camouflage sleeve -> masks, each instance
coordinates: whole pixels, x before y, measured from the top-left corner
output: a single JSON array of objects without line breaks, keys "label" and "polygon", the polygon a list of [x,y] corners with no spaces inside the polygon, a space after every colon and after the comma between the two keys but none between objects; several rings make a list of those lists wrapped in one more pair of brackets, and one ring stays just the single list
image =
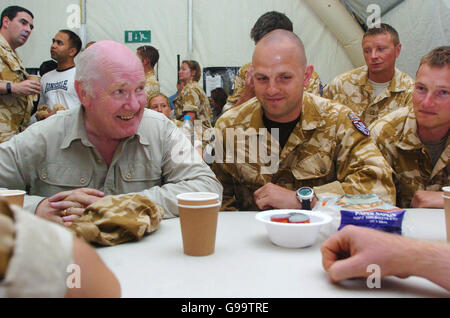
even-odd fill
[{"label": "camouflage sleeve", "polygon": [[322,87],[321,81],[319,75],[315,72],[313,72],[307,87],[306,90],[308,92],[316,95],[321,96],[321,85]]},{"label": "camouflage sleeve", "polygon": [[332,100],[333,100],[337,92],[337,79],[334,79],[331,81],[324,87],[322,97]]},{"label": "camouflage sleeve", "polygon": [[[222,185],[223,189],[223,195],[221,211],[238,211],[237,203],[235,197],[235,188],[233,179],[232,175],[228,172],[226,167],[231,165],[224,162],[217,162],[220,160],[214,160],[211,166],[212,171],[215,173],[216,177]],[[219,128],[222,122],[220,118],[214,129],[215,133],[214,132],[215,138],[214,143],[215,157],[218,158],[219,157],[224,159],[220,161],[225,161],[224,155],[226,150],[223,141],[225,137],[224,137],[222,132],[225,132],[225,126],[223,131]]]},{"label": "camouflage sleeve", "polygon": [[198,114],[200,113],[200,104],[201,104],[199,95],[193,90],[191,88],[189,91],[188,89],[186,95],[183,96],[183,103],[182,112],[194,112]]},{"label": "camouflage sleeve", "polygon": [[245,88],[245,81],[248,68],[246,64],[245,66],[241,67],[239,70],[238,74],[235,76],[234,81],[234,89],[232,95],[230,95],[227,99],[227,104],[234,105],[239,99],[243,93],[243,92]]},{"label": "camouflage sleeve", "polygon": [[366,127],[358,126],[360,128],[354,128],[358,125],[365,125],[357,119],[349,119],[350,112],[340,112],[336,133],[338,142],[336,151],[337,173],[337,179],[340,183],[345,193],[353,194],[368,193],[376,193],[385,203],[395,204],[396,194],[395,187],[392,176],[392,169],[383,156],[371,138],[366,134],[370,133]]}]

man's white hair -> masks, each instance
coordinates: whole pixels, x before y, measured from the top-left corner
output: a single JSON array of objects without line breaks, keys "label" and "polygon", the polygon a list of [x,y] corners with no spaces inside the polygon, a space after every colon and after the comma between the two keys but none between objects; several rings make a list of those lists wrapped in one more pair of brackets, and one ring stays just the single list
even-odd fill
[{"label": "man's white hair", "polygon": [[99,78],[101,76],[97,70],[98,62],[97,58],[98,54],[98,50],[93,44],[93,46],[85,50],[79,54],[76,64],[75,80],[81,82],[83,87],[88,94],[92,96],[93,95],[92,88],[92,81]]}]

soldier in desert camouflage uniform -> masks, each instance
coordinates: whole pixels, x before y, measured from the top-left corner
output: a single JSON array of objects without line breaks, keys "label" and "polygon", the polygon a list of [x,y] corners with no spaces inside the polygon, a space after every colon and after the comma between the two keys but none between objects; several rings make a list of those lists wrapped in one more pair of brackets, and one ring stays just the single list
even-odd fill
[{"label": "soldier in desert camouflage uniform", "polygon": [[[303,93],[302,89],[312,73],[312,67],[306,65],[306,60],[302,43],[291,31],[275,30],[270,33],[257,44],[253,57],[255,90],[257,99],[253,99],[229,111],[220,117],[216,125],[215,161],[212,167],[224,187],[224,196],[222,209],[252,210],[274,208],[301,208],[301,203],[297,200],[295,191],[302,186],[312,186],[320,200],[321,196],[366,193],[375,193],[386,202],[395,203],[395,190],[392,178],[392,171],[369,136],[369,131],[359,119],[346,107],[309,93]],[[266,151],[270,154],[270,160],[261,156],[257,158],[255,147],[249,148],[256,139],[260,153]],[[226,141],[230,134],[237,134],[237,140]],[[280,137],[278,142],[273,128],[278,128]],[[260,128],[272,128],[271,134],[265,132]],[[267,136],[268,144],[265,150],[264,136]],[[224,163],[219,163],[222,155]],[[269,166],[275,162],[275,168]]]},{"label": "soldier in desert camouflage uniform", "polygon": [[345,105],[352,109],[367,125],[387,114],[399,108],[407,105],[410,100],[414,83],[412,78],[395,67],[395,60],[399,56],[401,48],[397,31],[387,24],[381,24],[380,28],[373,28],[368,30],[363,37],[362,46],[366,65],[340,75],[333,80],[324,88],[323,97],[336,101]]},{"label": "soldier in desert camouflage uniform", "polygon": [[8,140],[25,129],[29,124],[31,112],[33,108],[33,94],[39,94],[41,87],[39,83],[31,80],[27,80],[28,74],[22,64],[22,63],[15,50],[26,42],[33,28],[33,16],[31,12],[24,8],[16,6],[12,6],[4,9],[1,16],[0,33],[0,143]]},{"label": "soldier in desert camouflage uniform", "polygon": [[147,45],[146,46],[142,46],[137,49],[137,54],[142,63],[144,67],[145,77],[145,90],[147,97],[147,102],[149,101],[150,97],[154,95],[159,94],[160,90],[160,86],[155,74],[154,68],[159,59],[159,53],[157,49],[151,46]]},{"label": "soldier in desert camouflage uniform", "polygon": [[183,61],[180,68],[179,75],[180,82],[183,82],[183,88],[177,97],[174,101],[175,108],[174,109],[175,118],[179,120],[183,120],[183,115],[190,115],[192,120],[201,120],[203,130],[211,128],[212,112],[208,97],[198,83],[201,75],[201,70],[198,62],[191,60],[187,61]]},{"label": "soldier in desert camouflage uniform", "polygon": [[372,136],[377,143],[382,153],[393,169],[397,193],[397,206],[404,207],[443,208],[443,201],[441,187],[450,185],[450,141],[448,137],[450,126],[450,46],[437,48],[429,53],[422,59],[417,73],[416,82],[411,105],[400,109],[374,122],[371,126]]},{"label": "soldier in desert camouflage uniform", "polygon": [[[235,77],[233,94],[228,97],[226,105],[224,107],[224,112],[233,107],[241,104],[255,96],[252,79],[251,63],[248,63],[240,68],[238,73]],[[250,36],[256,45],[258,41],[268,33],[274,30],[279,29],[287,30],[293,32],[293,26],[291,20],[284,14],[273,10],[262,15],[255,23],[251,31]],[[306,88],[306,91],[317,95],[321,95],[321,84],[319,75],[314,71]]]}]

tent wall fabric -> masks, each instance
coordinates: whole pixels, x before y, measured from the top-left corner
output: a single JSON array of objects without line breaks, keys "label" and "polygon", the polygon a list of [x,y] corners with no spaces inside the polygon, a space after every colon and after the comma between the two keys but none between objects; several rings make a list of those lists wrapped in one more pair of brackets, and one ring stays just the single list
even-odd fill
[{"label": "tent wall fabric", "polygon": [[[151,30],[151,45],[159,49],[158,75],[163,93],[171,95],[176,91],[177,69],[177,53],[184,59],[195,59],[203,67],[241,66],[251,61],[254,44],[250,38],[250,30],[260,15],[268,11],[274,10],[285,13],[294,23],[294,32],[304,41],[309,64],[313,65],[325,84],[337,75],[354,68],[354,64],[339,40],[330,29],[304,0],[192,0],[192,53],[188,48],[188,0],[86,0],[86,42],[108,39],[124,43],[124,31],[129,30]],[[414,76],[418,61],[422,55],[438,45],[448,45],[449,29],[450,0],[405,0],[382,16],[382,21],[392,24],[399,32],[403,47],[398,63],[400,69]],[[80,22],[81,0],[2,0],[1,10],[10,5],[22,5],[33,12],[35,28],[28,42],[17,50],[26,67],[38,67],[44,61],[49,59],[51,40],[58,30],[68,28],[81,35]],[[142,44],[127,44],[133,51]],[[384,0],[373,1],[383,3]]]}]

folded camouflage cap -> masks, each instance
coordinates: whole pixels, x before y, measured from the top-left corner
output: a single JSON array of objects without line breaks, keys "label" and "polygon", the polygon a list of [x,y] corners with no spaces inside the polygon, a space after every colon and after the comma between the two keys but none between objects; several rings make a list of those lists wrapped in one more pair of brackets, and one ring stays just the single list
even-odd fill
[{"label": "folded camouflage cap", "polygon": [[124,195],[113,195],[107,196],[88,206],[85,210],[83,215],[79,218],[69,227],[78,237],[84,239],[87,243],[109,246],[115,245],[130,241],[135,241],[140,240],[143,236],[156,230],[164,216],[164,209],[146,197],[138,194],[128,194]]}]

